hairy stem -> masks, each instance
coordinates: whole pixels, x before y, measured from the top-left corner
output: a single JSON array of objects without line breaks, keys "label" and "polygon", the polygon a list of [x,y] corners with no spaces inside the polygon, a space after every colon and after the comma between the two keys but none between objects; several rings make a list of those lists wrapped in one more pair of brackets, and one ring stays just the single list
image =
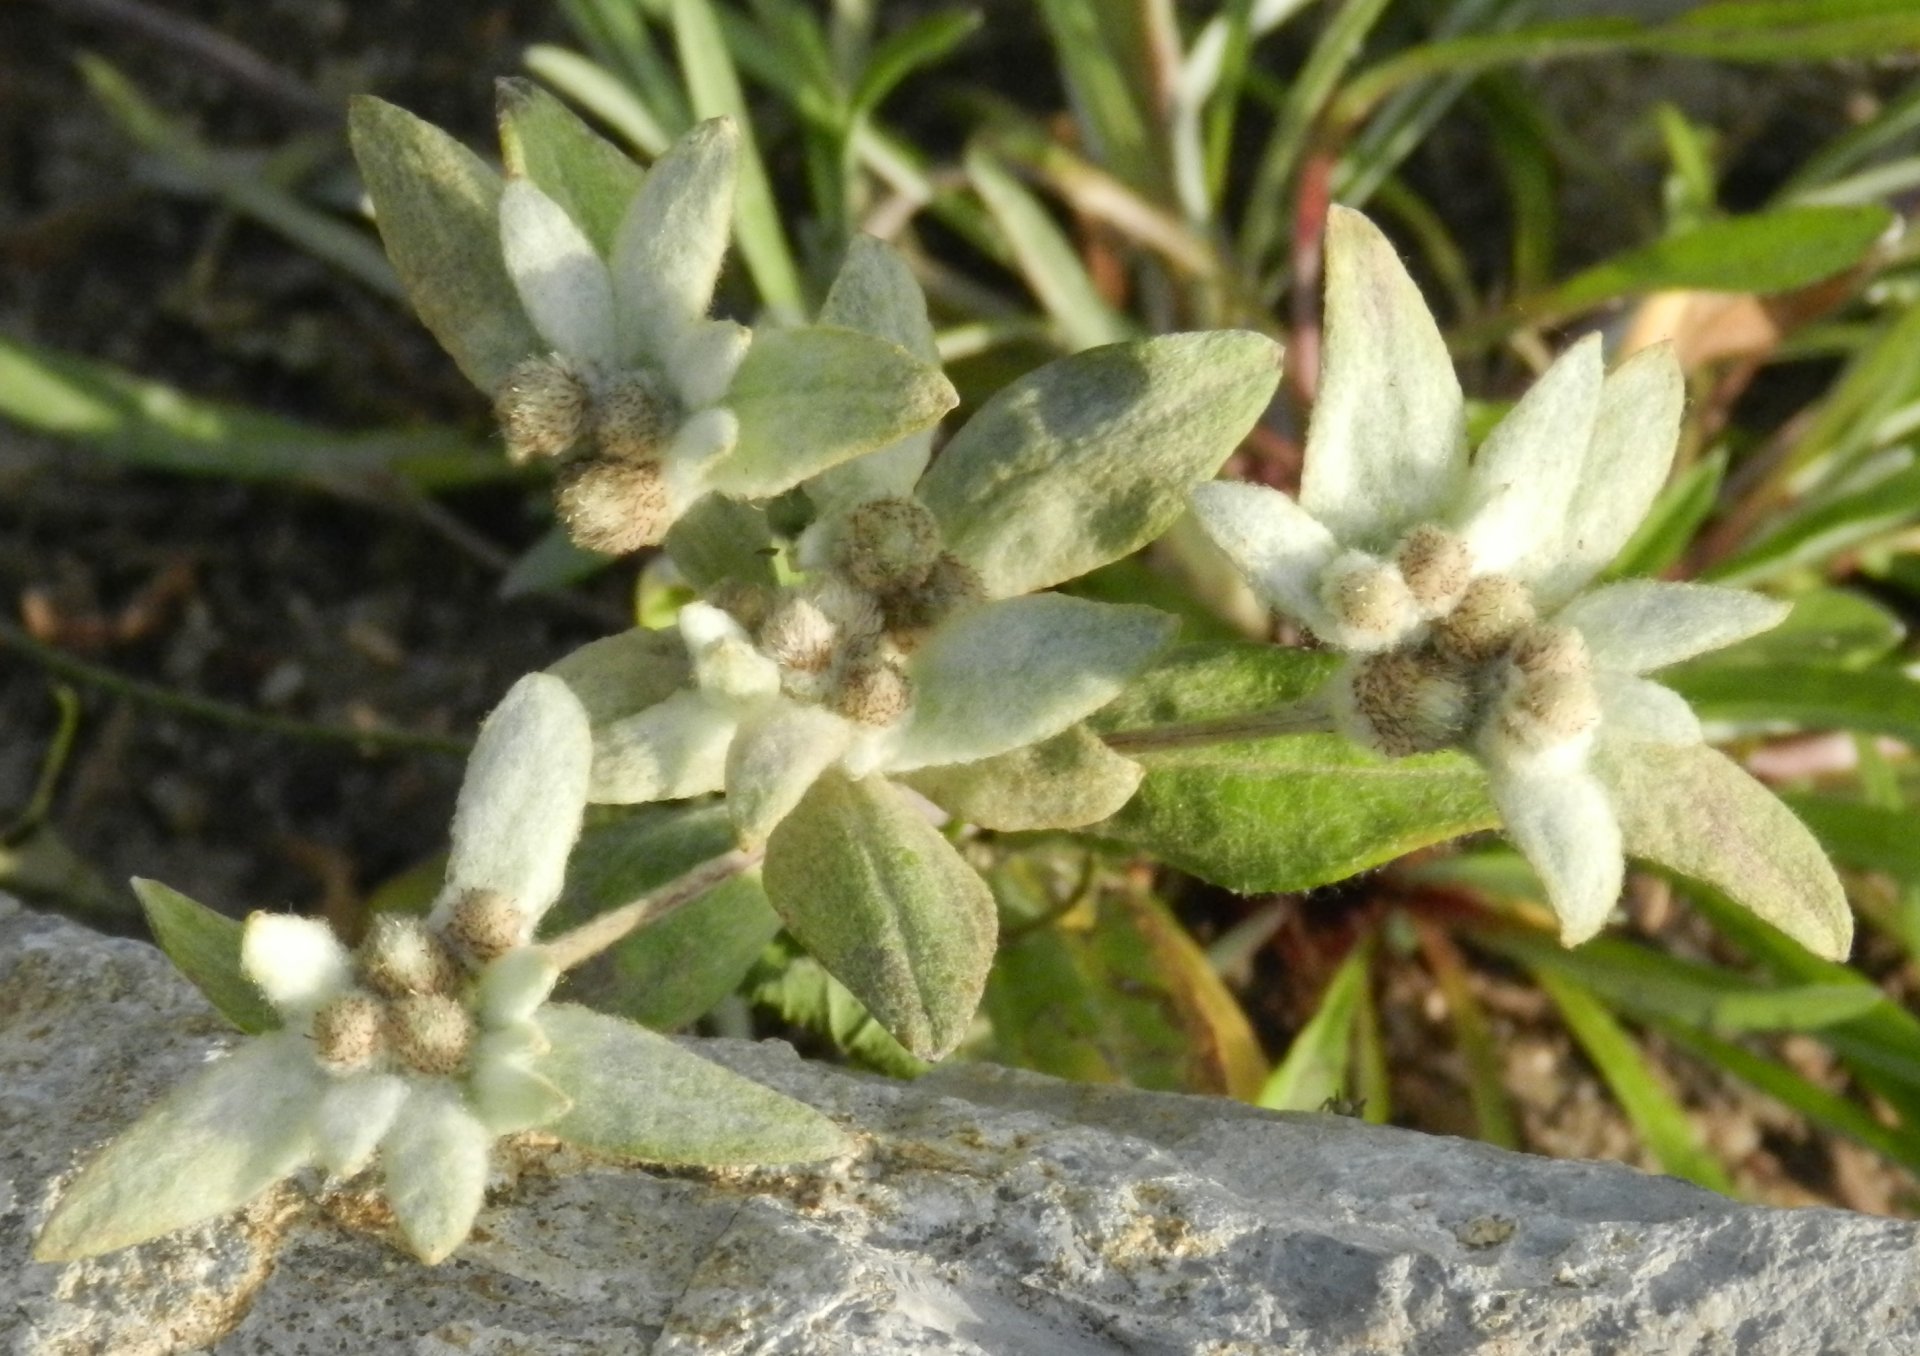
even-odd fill
[{"label": "hairy stem", "polygon": [[1116,752],[1126,754],[1202,746],[1296,734],[1333,732],[1332,716],[1322,701],[1311,698],[1293,704],[1257,713],[1175,725],[1147,727],[1104,735],[1105,742]]},{"label": "hairy stem", "polygon": [[627,905],[608,911],[543,944],[543,949],[563,972],[586,962],[642,927],[656,923],[721,884],[757,866],[764,856],[764,848],[744,849],[736,848],[701,864]]}]

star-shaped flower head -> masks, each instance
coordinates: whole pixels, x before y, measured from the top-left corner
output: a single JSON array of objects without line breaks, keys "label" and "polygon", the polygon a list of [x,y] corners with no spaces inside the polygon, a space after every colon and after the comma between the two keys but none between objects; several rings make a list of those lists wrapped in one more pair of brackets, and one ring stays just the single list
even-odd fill
[{"label": "star-shaped flower head", "polygon": [[829,325],[749,330],[708,314],[731,235],[739,133],[724,117],[694,126],[644,172],[546,93],[526,81],[501,81],[500,117],[507,181],[444,133],[390,105],[363,98],[352,107],[353,139],[388,252],[421,318],[495,405],[511,457],[556,461],[559,515],[576,544],[611,554],[660,542],[674,522],[710,492],[752,500],[776,495],[825,468],[929,426],[958,399],[938,369],[881,340]]},{"label": "star-shaped flower head", "polygon": [[352,952],[320,920],[259,912],[248,918],[239,946],[239,970],[265,997],[280,1025],[219,1062],[111,1145],[67,1191],[37,1245],[42,1257],[76,1256],[123,1246],[231,1208],[309,1163],[346,1178],[379,1156],[386,1198],[409,1245],[424,1261],[439,1261],[464,1239],[480,1206],[494,1138],[556,1119],[571,1099],[531,1066],[548,1046],[536,1015],[558,976],[552,961],[528,942],[539,918],[558,897],[569,852],[580,827],[592,750],[585,713],[563,682],[537,674],[518,683],[482,726],[456,806],[446,884],[427,919],[382,915]]},{"label": "star-shaped flower head", "polygon": [[[818,516],[793,546],[790,582],[733,578],[680,611],[677,637],[641,631],[600,641],[554,667],[586,700],[595,728],[594,800],[637,802],[723,792],[743,845],[765,846],[768,895],[790,931],[914,1053],[937,1058],[965,1034],[993,951],[994,905],[985,884],[929,822],[923,799],[984,828],[1027,829],[1078,827],[1111,814],[1132,795],[1142,771],[1081,727],[1171,640],[1175,619],[1151,610],[1042,591],[1136,550],[1181,513],[1189,488],[1215,471],[1265,406],[1278,376],[1278,348],[1258,334],[1176,335],[1089,351],[1039,369],[999,392],[953,438],[929,471],[927,437],[911,435],[805,482]],[[932,355],[925,303],[904,263],[876,241],[855,241],[821,318]]]},{"label": "star-shaped flower head", "polygon": [[1578,342],[1539,379],[1471,457],[1466,446],[1462,393],[1439,330],[1388,240],[1361,214],[1334,207],[1328,225],[1324,372],[1309,431],[1299,500],[1254,484],[1214,482],[1194,492],[1195,515],[1270,606],[1348,656],[1329,694],[1345,733],[1389,756],[1461,747],[1484,764],[1507,833],[1540,874],[1569,945],[1595,934],[1618,897],[1625,867],[1617,795],[1604,769],[1633,761],[1635,747],[1698,744],[1701,727],[1681,697],[1643,675],[1775,626],[1788,609],[1769,598],[1723,587],[1635,580],[1588,589],[1643,519],[1672,466],[1684,398],[1682,375],[1669,347],[1647,348],[1606,373],[1597,336]]},{"label": "star-shaped flower head", "polygon": [[588,449],[562,464],[558,496],[559,512],[580,545],[616,553],[659,541],[672,521],[707,490],[725,487],[724,458],[739,440],[739,419],[722,403],[752,340],[744,326],[707,317],[731,227],[738,135],[729,119],[714,119],[693,129],[651,168],[620,222],[610,256],[604,260],[565,209],[527,177],[510,179],[500,198],[500,237],[506,266],[531,322],[552,350],[527,358],[510,372],[495,400],[510,454],[517,459],[561,456],[583,445]]}]

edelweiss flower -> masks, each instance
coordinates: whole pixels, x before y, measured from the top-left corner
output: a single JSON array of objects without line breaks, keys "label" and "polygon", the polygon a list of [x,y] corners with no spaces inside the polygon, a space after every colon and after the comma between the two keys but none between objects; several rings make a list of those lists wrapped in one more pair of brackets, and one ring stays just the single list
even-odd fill
[{"label": "edelweiss flower", "polygon": [[988,602],[970,568],[939,549],[937,528],[925,509],[908,499],[870,500],[851,516],[840,538],[842,564],[770,594],[734,594],[730,611],[699,601],[682,608],[678,627],[691,663],[692,686],[597,729],[591,799],[633,803],[723,790],[743,842],[760,844],[830,767],[856,778],[978,762],[1058,736],[1113,698],[1171,637],[1174,620],[1147,608],[1109,605],[1051,593]]},{"label": "edelweiss flower", "polygon": [[728,119],[702,122],[654,164],[624,215],[607,261],[563,208],[527,178],[510,180],[499,201],[503,256],[527,315],[553,351],[526,359],[510,373],[496,400],[510,453],[518,459],[560,456],[583,442],[592,449],[562,465],[559,510],[579,544],[617,554],[658,541],[672,521],[707,490],[729,488],[724,459],[739,438],[739,421],[722,402],[752,340],[747,328],[706,315],[729,240],[739,135]]},{"label": "edelweiss flower", "polygon": [[428,919],[382,918],[352,953],[318,920],[256,912],[242,934],[240,968],[267,998],[283,1025],[221,1060],[107,1148],[67,1190],[37,1244],[41,1258],[76,1256],[124,1246],[229,1209],[309,1163],[348,1177],[379,1155],[386,1197],[410,1246],[424,1261],[439,1261],[466,1238],[483,1197],[491,1142],[498,1136],[547,1122],[569,1110],[570,1098],[530,1066],[548,1047],[536,1014],[558,976],[552,960],[528,943],[536,920],[558,898],[569,852],[580,827],[591,754],[585,711],[562,682],[533,674],[514,687],[482,728],[456,808],[446,883]]},{"label": "edelweiss flower", "polygon": [[1678,363],[1664,345],[1641,352],[1605,374],[1597,336],[1578,343],[1544,374],[1470,458],[1465,443],[1462,394],[1440,332],[1388,241],[1360,214],[1335,207],[1328,223],[1325,374],[1310,427],[1299,502],[1262,486],[1215,482],[1195,490],[1194,513],[1267,603],[1349,656],[1329,694],[1348,735],[1390,756],[1462,747],[1485,765],[1506,831],[1539,873],[1570,945],[1599,930],[1621,890],[1625,859],[1613,792],[1589,756],[1602,741],[1614,757],[1631,760],[1634,745],[1699,743],[1701,727],[1681,697],[1642,675],[1775,626],[1788,610],[1776,601],[1724,587],[1634,580],[1583,591],[1637,528],[1669,473],[1685,395]]}]

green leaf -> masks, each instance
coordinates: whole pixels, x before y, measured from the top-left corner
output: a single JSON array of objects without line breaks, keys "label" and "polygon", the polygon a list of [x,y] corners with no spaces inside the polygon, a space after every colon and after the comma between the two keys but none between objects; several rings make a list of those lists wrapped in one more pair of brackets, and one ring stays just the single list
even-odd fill
[{"label": "green leaf", "polygon": [[881,1026],[858,1000],[816,960],[802,952],[790,939],[780,938],[768,947],[747,980],[747,996],[755,1003],[772,1009],[784,1020],[820,1035],[856,1062],[893,1077],[915,1078],[932,1066],[908,1052]]},{"label": "green leaf", "polygon": [[474,384],[491,396],[514,364],[545,347],[525,315],[504,263],[499,242],[498,209],[501,179],[475,155],[439,129],[390,104],[362,94],[349,105],[352,141],[386,250],[420,318]]},{"label": "green leaf", "polygon": [[1255,714],[1293,705],[1316,692],[1339,667],[1339,656],[1258,642],[1218,641],[1181,645],[1162,653],[1115,701],[1100,710],[1088,723],[1103,733],[1129,732]]},{"label": "green leaf", "polygon": [[1263,412],[1278,379],[1280,351],[1271,340],[1247,331],[1220,331],[1167,336],[1098,348],[1049,364],[1002,389],[955,436],[920,483],[919,496],[941,521],[948,547],[980,571],[990,596],[1012,596],[1050,587],[1126,555],[1165,531],[1184,510],[1189,490],[1215,472]]},{"label": "green leaf", "polygon": [[[1179,563],[1167,569],[1158,568],[1143,555],[1125,558],[1094,570],[1063,587],[1061,591],[1102,602],[1143,604],[1179,617],[1181,624],[1180,637],[1191,642],[1240,640],[1246,634],[1195,595],[1214,581],[1192,578],[1182,568],[1191,562],[1191,555],[1180,555],[1185,543],[1176,544],[1174,538],[1189,520],[1177,520],[1174,529],[1155,546],[1155,555],[1164,550],[1177,557]],[[1245,589],[1238,575],[1223,557],[1217,557],[1235,588]]]},{"label": "green leaf", "polygon": [[527,79],[505,78],[496,81],[496,106],[504,161],[509,175],[529,179],[566,212],[603,258],[610,258],[620,223],[644,178],[643,171],[622,152],[591,129],[557,99]]},{"label": "green leaf", "polygon": [[132,375],[121,368],[0,336],[0,417],[54,437],[73,441],[120,462],[170,473],[250,481],[331,486],[395,474],[421,490],[497,481],[516,474],[504,457],[449,428],[396,429],[356,434],[321,428],[239,406],[193,397],[171,386]]},{"label": "green leaf", "polygon": [[1469,758],[1454,752],[1385,760],[1333,735],[1300,735],[1132,753],[1147,773],[1132,802],[1088,832],[1151,852],[1171,865],[1242,894],[1301,890],[1347,878],[1422,847],[1497,825],[1482,772]]},{"label": "green leaf", "polygon": [[1899,669],[1881,666],[1851,671],[1816,663],[1777,662],[1767,666],[1762,680],[1753,666],[1692,665],[1663,674],[1661,680],[1686,698],[1703,720],[1756,729],[1845,729],[1890,735],[1920,744],[1920,683]]},{"label": "green leaf", "polygon": [[806,309],[800,279],[781,226],[781,218],[759,150],[726,37],[710,0],[670,0],[670,13],[676,47],[696,118],[732,117],[742,131],[734,229],[745,262],[763,300],[776,319],[789,323],[798,321]]},{"label": "green leaf", "polygon": [[739,420],[739,442],[713,470],[715,488],[746,499],[777,494],[835,464],[882,447],[935,422],[959,399],[944,375],[891,343],[856,331],[827,325],[758,332],[724,401]]},{"label": "green leaf", "polygon": [[68,1261],[130,1246],[227,1213],[315,1158],[310,1126],[325,1078],[300,1033],[282,1032],[255,1039],[177,1088],[90,1161],[64,1190],[35,1242],[34,1259],[44,1262]]},{"label": "green leaf", "polygon": [[[1830,1025],[1821,1032],[1821,1040],[1843,1058],[1869,1090],[1893,1103],[1908,1122],[1920,1125],[1920,1019],[1895,1002],[1881,1002],[1854,1019]],[[1694,902],[1720,932],[1779,977],[1797,983],[1855,986],[1878,993],[1871,981],[1849,967],[1820,958],[1781,931],[1711,891],[1696,894]]]},{"label": "green leaf", "polygon": [[[701,1017],[738,988],[780,926],[755,875],[747,874],[726,881],[656,922],[643,927],[567,976],[567,996],[597,1009],[616,1013],[660,1031],[676,1030]],[[652,807],[612,823],[588,827],[571,854],[563,896],[542,925],[550,937],[634,901],[734,847],[733,828],[725,807],[711,805],[688,809],[662,810]]]},{"label": "green leaf", "polygon": [[983,16],[974,10],[956,10],[926,15],[891,32],[872,51],[849,99],[849,111],[857,117],[870,113],[901,81],[923,66],[935,63],[982,26]]},{"label": "green leaf", "polygon": [[1916,818],[1912,809],[1883,807],[1824,795],[1786,793],[1781,798],[1810,829],[1834,858],[1849,867],[1887,872],[1910,884],[1920,884],[1920,833],[1916,833]]},{"label": "green leaf", "polygon": [[679,572],[694,589],[704,594],[726,581],[760,585],[770,589],[778,583],[773,561],[777,551],[765,511],[748,504],[716,494],[702,497],[671,526],[664,540],[664,547]]},{"label": "green leaf", "polygon": [[1904,1128],[1892,1128],[1880,1122],[1869,1110],[1823,1088],[1775,1062],[1741,1046],[1700,1032],[1682,1022],[1656,1021],[1653,1026],[1670,1041],[1743,1080],[1814,1122],[1860,1143],[1913,1170],[1920,1170],[1920,1142]]},{"label": "green leaf", "polygon": [[[915,701],[887,766],[903,769],[973,761],[1054,736],[1111,701],[1173,636],[1175,620],[1150,608],[1093,602],[1060,594],[1046,593],[994,601],[968,610],[942,623],[909,662]],[[1006,676],[1017,673],[1021,682],[1009,687]]]},{"label": "green leaf", "polygon": [[1678,288],[1770,294],[1811,284],[1857,265],[1892,223],[1892,215],[1881,206],[1845,207],[1799,206],[1714,221],[1616,256],[1552,288],[1546,295],[1517,302],[1515,306],[1537,319],[1580,312],[1617,297]]},{"label": "green leaf", "polygon": [[1851,946],[1852,918],[1844,890],[1817,841],[1784,804],[1731,760],[1708,746],[1621,742],[1596,749],[1595,765],[1618,815],[1627,853],[1710,885],[1819,954],[1834,960],[1845,956]]},{"label": "green leaf", "polygon": [[260,1034],[279,1028],[280,1018],[239,964],[243,923],[225,916],[160,883],[135,877],[131,884],[142,905],[157,943],[168,957],[222,1015],[243,1033]]},{"label": "green leaf", "polygon": [[1078,828],[1112,815],[1132,796],[1144,774],[1140,766],[1114,752],[1082,725],[1075,725],[1050,739],[979,761],[923,769],[897,778],[961,820],[989,829],[1011,831]]},{"label": "green leaf", "polygon": [[985,202],[1013,252],[1021,274],[1054,322],[1069,348],[1078,350],[1128,339],[1134,328],[1104,300],[1074,247],[1046,211],[1042,204],[989,153],[977,145],[968,148],[965,159],[967,175]]},{"label": "green leaf", "polygon": [[1537,978],[1557,1005],[1580,1046],[1604,1078],[1623,1110],[1641,1133],[1663,1170],[1713,1190],[1730,1194],[1733,1188],[1719,1162],[1700,1145],[1699,1137],[1685,1111],[1665,1089],[1639,1053],[1630,1036],[1589,992],[1552,971],[1537,971]]},{"label": "green leaf", "polygon": [[822,1113],[697,1056],[669,1039],[629,1022],[571,1004],[557,1003],[542,1008],[538,1020],[553,1048],[534,1067],[573,1100],[572,1109],[542,1130],[584,1148],[649,1162],[716,1166],[807,1162],[840,1155],[852,1148],[849,1139]]},{"label": "green leaf", "polygon": [[902,792],[877,776],[856,781],[828,772],[770,836],[763,873],[769,898],[792,934],[914,1055],[933,1060],[953,1049],[964,1034],[978,1004],[993,953],[997,919],[988,887]]},{"label": "green leaf", "polygon": [[[1122,882],[1108,882],[1046,926],[1024,932],[1002,947],[987,987],[983,1009],[992,1023],[995,1060],[1073,1080],[1252,1098],[1266,1076],[1266,1062],[1245,1014],[1164,902]],[[1035,865],[1017,856],[995,871],[995,887],[1001,891],[1037,888],[1018,879]]]},{"label": "green leaf", "polygon": [[1836,497],[1818,500],[1791,513],[1784,521],[1749,546],[1715,566],[1706,577],[1716,582],[1745,584],[1771,577],[1800,565],[1823,562],[1840,553],[1910,524],[1920,509],[1920,466],[1910,466]]},{"label": "green leaf", "polygon": [[1337,969],[1312,1017],[1291,1042],[1286,1054],[1255,1098],[1257,1105],[1279,1110],[1320,1111],[1330,1099],[1346,1095],[1349,1083],[1347,1074],[1354,1042],[1355,1022],[1368,986],[1372,946],[1356,946]]},{"label": "green leaf", "polygon": [[1726,968],[1685,961],[1619,938],[1603,937],[1570,950],[1531,934],[1503,930],[1477,934],[1478,941],[1533,968],[1559,972],[1621,1011],[1639,1018],[1680,1021],[1692,1028],[1730,1036],[1752,1032],[1813,1031],[1858,1018],[1887,1000],[1872,985],[1815,983],[1783,985],[1753,979]]}]

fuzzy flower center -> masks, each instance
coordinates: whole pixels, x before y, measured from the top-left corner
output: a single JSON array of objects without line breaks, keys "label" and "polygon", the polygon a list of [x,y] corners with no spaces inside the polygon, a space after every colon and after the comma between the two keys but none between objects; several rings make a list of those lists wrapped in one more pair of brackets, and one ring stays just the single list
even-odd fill
[{"label": "fuzzy flower center", "polygon": [[1576,629],[1540,622],[1528,587],[1505,574],[1474,575],[1468,547],[1454,533],[1424,524],[1404,536],[1389,559],[1349,551],[1333,561],[1321,577],[1320,593],[1337,627],[1331,639],[1353,654],[1336,687],[1342,723],[1352,737],[1386,754],[1401,756],[1453,747],[1474,747],[1486,752],[1533,754],[1578,745],[1599,721],[1592,663],[1584,639]]},{"label": "fuzzy flower center", "polygon": [[329,1072],[340,1076],[382,1070],[429,1077],[452,1077],[467,1073],[480,1025],[474,982],[486,965],[522,941],[520,912],[511,900],[497,891],[473,890],[456,901],[443,927],[435,927],[415,917],[379,916],[352,956],[358,985],[319,1008],[309,1029],[316,1059]]},{"label": "fuzzy flower center", "polygon": [[718,601],[753,633],[759,651],[779,667],[781,693],[794,700],[826,707],[863,726],[882,729],[897,723],[910,711],[914,697],[906,660],[939,622],[985,597],[978,575],[944,548],[932,513],[910,498],[886,498],[861,504],[840,524],[827,567],[809,581],[770,593],[734,593]]},{"label": "fuzzy flower center", "polygon": [[561,460],[556,506],[574,541],[584,548],[620,555],[659,541],[672,519],[662,461],[684,413],[663,379],[646,367],[605,374],[583,372],[558,353],[528,357],[511,370],[496,396],[495,410],[511,461]]}]

